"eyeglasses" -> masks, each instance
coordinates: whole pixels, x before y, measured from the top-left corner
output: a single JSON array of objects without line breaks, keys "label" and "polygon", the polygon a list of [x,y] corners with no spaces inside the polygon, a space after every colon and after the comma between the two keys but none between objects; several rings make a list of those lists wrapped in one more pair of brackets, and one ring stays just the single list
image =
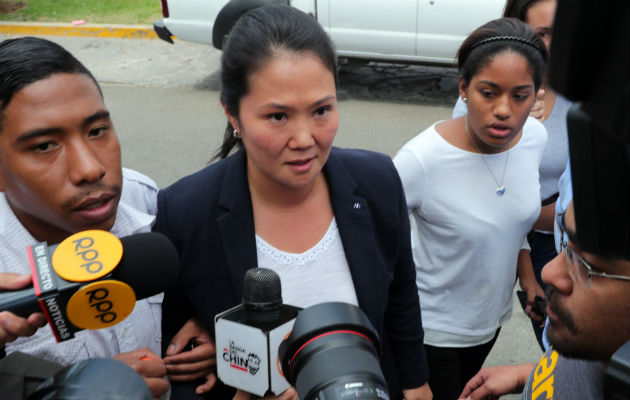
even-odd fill
[{"label": "eyeglasses", "polygon": [[564,213],[557,213],[555,219],[561,233],[560,252],[564,251],[566,258],[568,270],[573,281],[581,287],[586,289],[590,289],[592,276],[619,280],[630,281],[630,277],[626,276],[608,274],[603,272],[597,272],[593,271],[594,268],[582,257],[576,253],[574,249],[568,245],[568,238],[564,224]]}]

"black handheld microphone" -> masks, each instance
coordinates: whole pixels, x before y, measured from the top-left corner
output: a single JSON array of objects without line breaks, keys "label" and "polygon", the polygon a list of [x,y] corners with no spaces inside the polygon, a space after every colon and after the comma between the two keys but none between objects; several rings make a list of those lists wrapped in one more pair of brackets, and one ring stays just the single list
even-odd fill
[{"label": "black handheld microphone", "polygon": [[262,268],[255,268],[247,271],[244,279],[243,298],[242,304],[217,315],[215,319],[215,330],[217,354],[217,376],[227,385],[261,396],[270,391],[278,396],[290,386],[282,374],[278,357],[278,348],[284,337],[288,335],[301,308],[282,304],[280,278],[274,271]]},{"label": "black handheld microphone", "polygon": [[55,247],[42,242],[27,248],[33,279],[33,287],[25,289],[0,293],[0,309],[25,317],[34,312],[43,312],[47,319],[58,342],[73,338],[75,332],[84,329],[99,329],[114,325],[125,319],[133,310],[136,301],[162,292],[174,283],[179,269],[178,255],[171,241],[164,235],[157,233],[144,233],[128,236],[121,240],[107,231],[89,230],[71,236]]}]

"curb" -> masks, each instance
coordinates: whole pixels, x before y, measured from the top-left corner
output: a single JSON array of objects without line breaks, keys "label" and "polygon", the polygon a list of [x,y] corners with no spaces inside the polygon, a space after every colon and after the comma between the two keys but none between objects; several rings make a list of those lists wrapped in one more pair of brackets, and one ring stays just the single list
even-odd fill
[{"label": "curb", "polygon": [[40,35],[63,36],[78,36],[89,37],[112,38],[139,39],[157,39],[158,37],[152,27],[147,25],[128,25],[106,24],[90,24],[76,25],[65,23],[49,23],[0,21],[0,34],[15,35]]}]

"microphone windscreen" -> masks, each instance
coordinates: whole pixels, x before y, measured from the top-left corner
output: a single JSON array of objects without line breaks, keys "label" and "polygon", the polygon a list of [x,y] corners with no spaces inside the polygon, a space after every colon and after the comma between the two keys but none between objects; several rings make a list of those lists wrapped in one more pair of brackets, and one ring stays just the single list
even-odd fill
[{"label": "microphone windscreen", "polygon": [[112,279],[123,281],[132,287],[138,299],[142,299],[162,292],[174,284],[179,272],[179,259],[178,254],[172,242],[165,235],[155,232],[147,232],[121,238],[123,249],[122,259],[118,265],[112,272]]},{"label": "microphone windscreen", "polygon": [[243,305],[246,310],[259,310],[261,311],[278,309],[282,303],[281,290],[281,284],[279,276],[272,270],[264,268],[252,268],[247,271],[244,279],[243,296]]}]

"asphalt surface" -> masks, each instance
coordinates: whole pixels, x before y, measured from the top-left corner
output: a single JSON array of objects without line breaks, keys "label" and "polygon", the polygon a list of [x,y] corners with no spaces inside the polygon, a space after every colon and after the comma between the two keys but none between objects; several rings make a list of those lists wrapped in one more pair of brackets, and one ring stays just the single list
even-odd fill
[{"label": "asphalt surface", "polygon": [[[46,38],[63,45],[89,68],[101,84],[123,148],[123,164],[148,174],[162,187],[205,166],[221,141],[226,122],[218,95],[220,52],[207,46],[176,41],[174,45],[158,40],[140,40],[50,36]],[[436,121],[449,118],[457,95],[457,75],[454,69],[380,64],[358,65],[353,64],[340,71],[339,107],[341,123],[335,144],[342,147],[356,147],[379,151],[393,156],[404,143]],[[529,322],[515,299],[513,317],[504,327],[485,365],[499,365],[538,361],[541,354]],[[0,40],[13,36],[0,35]]]}]

